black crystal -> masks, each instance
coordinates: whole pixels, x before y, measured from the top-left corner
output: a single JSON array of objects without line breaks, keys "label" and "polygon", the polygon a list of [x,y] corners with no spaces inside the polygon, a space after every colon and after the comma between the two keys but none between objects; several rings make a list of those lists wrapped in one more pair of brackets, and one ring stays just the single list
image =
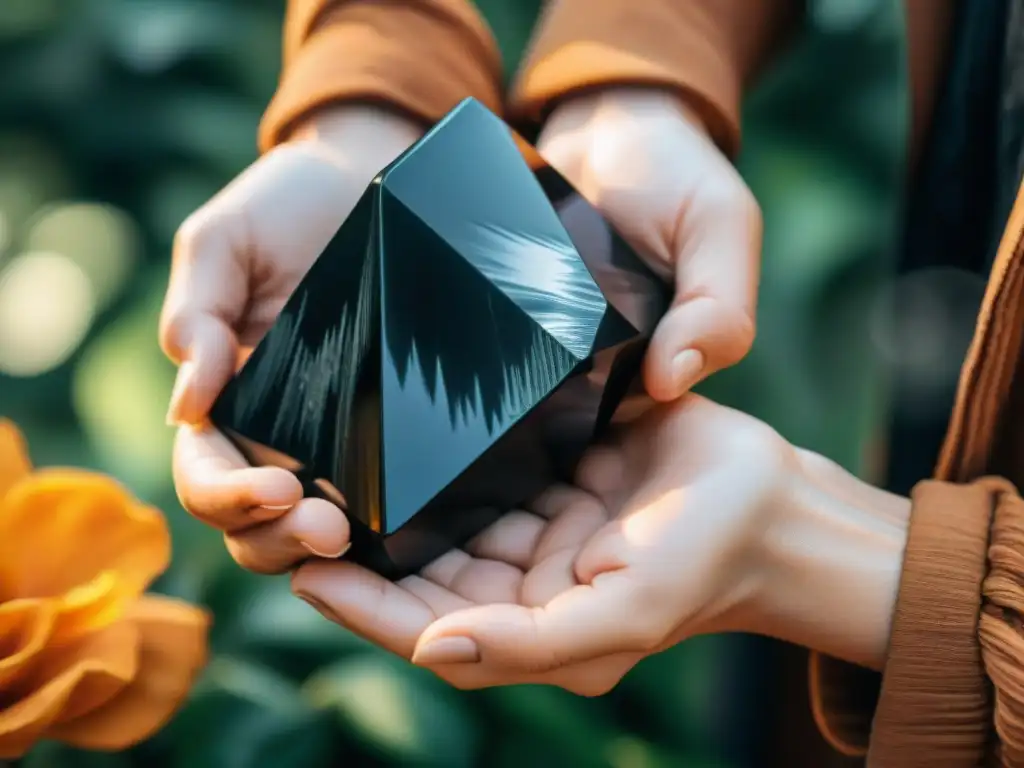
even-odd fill
[{"label": "black crystal", "polygon": [[569,476],[587,444],[602,433],[637,374],[650,334],[668,305],[667,288],[571,185],[503,122],[475,100],[465,100],[410,149],[377,176],[288,301],[277,321],[215,403],[211,418],[253,464],[285,466],[301,479],[308,495],[329,498],[346,510],[353,527],[353,545],[346,556],[393,579],[414,572],[555,481]]}]

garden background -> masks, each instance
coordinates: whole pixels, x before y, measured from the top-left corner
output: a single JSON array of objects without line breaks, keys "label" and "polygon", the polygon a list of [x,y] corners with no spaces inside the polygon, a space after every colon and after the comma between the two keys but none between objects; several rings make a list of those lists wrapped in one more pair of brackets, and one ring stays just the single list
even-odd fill
[{"label": "garden background", "polygon": [[[189,520],[175,500],[169,474],[170,432],[163,419],[174,371],[156,346],[156,325],[175,227],[255,156],[255,127],[277,79],[283,0],[0,0],[0,416],[12,417],[26,432],[36,463],[88,466],[113,474],[166,512],[174,532],[175,557],[158,589],[209,606],[215,615],[212,662],[190,702],[166,731],[128,754],[92,756],[45,744],[25,761],[26,768],[165,766],[169,768],[275,768],[345,766],[656,768],[798,764],[778,747],[779,740],[806,739],[805,689],[782,673],[799,662],[775,644],[743,637],[696,639],[643,664],[607,697],[588,701],[551,689],[521,687],[462,694],[385,655],[323,620],[288,591],[287,578],[249,577],[229,562],[218,535]],[[877,472],[880,427],[884,424],[886,350],[873,319],[892,270],[893,221],[898,207],[907,119],[901,4],[883,0],[816,0],[801,38],[749,98],[741,169],[765,208],[766,238],[758,341],[749,359],[707,386],[708,393],[766,419],[791,439],[864,474]],[[540,0],[478,0],[500,41],[510,71],[525,44]],[[807,741],[793,753],[809,757],[816,747]]]}]

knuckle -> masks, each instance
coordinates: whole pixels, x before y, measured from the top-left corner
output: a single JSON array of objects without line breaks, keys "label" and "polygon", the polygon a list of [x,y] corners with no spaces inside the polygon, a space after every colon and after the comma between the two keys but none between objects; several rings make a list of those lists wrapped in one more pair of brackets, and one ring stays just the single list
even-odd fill
[{"label": "knuckle", "polygon": [[245,510],[248,505],[226,503],[219,500],[212,502],[202,488],[197,488],[194,483],[187,483],[183,484],[179,481],[177,494],[182,507],[187,513],[200,522],[210,527],[223,531],[236,530],[244,526],[247,521]]},{"label": "knuckle", "polygon": [[794,456],[791,447],[779,433],[767,425],[758,423],[749,425],[744,429],[737,430],[730,442],[729,453],[738,465],[746,467],[751,483],[754,484],[785,476]]},{"label": "knuckle", "polygon": [[827,476],[846,471],[837,462],[821,454],[811,451],[803,449],[795,449],[795,458],[799,460],[800,465],[806,469],[812,475],[823,475]]},{"label": "knuckle", "polygon": [[177,267],[186,270],[209,259],[224,255],[225,251],[231,251],[249,240],[245,213],[237,208],[220,205],[217,210],[200,209],[185,219],[175,233],[173,245],[173,258]]},{"label": "knuckle", "polygon": [[161,349],[168,358],[177,362],[181,354],[183,346],[185,319],[179,310],[165,305],[164,311],[161,315],[158,330],[158,341]]},{"label": "knuckle", "polygon": [[211,217],[201,211],[191,215],[184,220],[175,234],[173,247],[176,256],[188,261],[195,259],[209,241],[214,228],[211,222]]}]

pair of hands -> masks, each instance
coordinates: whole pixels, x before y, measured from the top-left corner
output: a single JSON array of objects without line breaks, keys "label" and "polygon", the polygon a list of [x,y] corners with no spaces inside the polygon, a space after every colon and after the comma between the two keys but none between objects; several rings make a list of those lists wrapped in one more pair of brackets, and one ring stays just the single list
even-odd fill
[{"label": "pair of hands", "polygon": [[642,657],[697,633],[749,628],[764,582],[759,543],[776,510],[786,506],[798,462],[795,450],[761,422],[687,393],[702,378],[741,359],[752,344],[761,232],[759,209],[742,181],[686,107],[668,94],[632,90],[607,92],[570,101],[550,116],[538,148],[640,250],[657,259],[667,279],[675,280],[675,302],[653,336],[644,367],[644,386],[656,404],[586,456],[573,485],[553,487],[523,510],[512,512],[468,544],[395,585],[336,557],[348,546],[348,524],[341,511],[321,499],[303,499],[298,481],[283,469],[247,467],[241,456],[204,421],[211,404],[232,373],[273,322],[291,292],[373,176],[421,135],[418,126],[370,107],[345,107],[320,115],[286,143],[264,156],[188,220],[179,233],[161,328],[161,344],[180,367],[168,418],[180,426],[175,449],[175,481],[184,506],[194,515],[223,531],[229,551],[242,566],[267,574],[293,570],[293,590],[331,619],[465,688],[522,682],[551,683],[585,695],[606,692]]}]

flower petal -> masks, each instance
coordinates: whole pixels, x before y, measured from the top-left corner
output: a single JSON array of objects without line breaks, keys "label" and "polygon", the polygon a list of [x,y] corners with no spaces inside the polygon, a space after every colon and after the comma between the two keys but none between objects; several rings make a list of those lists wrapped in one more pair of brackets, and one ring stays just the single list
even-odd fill
[{"label": "flower petal", "polygon": [[70,722],[65,722],[48,731],[47,736],[81,748],[99,750],[117,750],[126,748],[149,737],[166,723],[184,700],[207,659],[208,615],[198,608],[172,599],[146,595],[131,607],[127,618],[135,622],[140,634],[139,668],[136,677],[117,696],[102,707],[85,714]]},{"label": "flower petal", "polygon": [[17,600],[0,604],[0,700],[4,699],[4,690],[25,674],[29,666],[43,651],[54,630],[57,611],[56,601],[35,600]]},{"label": "flower petal", "polygon": [[4,496],[7,490],[31,471],[31,463],[29,459],[25,442],[21,433],[13,423],[5,419],[0,419],[0,500]]},{"label": "flower petal", "polygon": [[87,583],[72,589],[57,599],[59,610],[54,634],[57,642],[68,642],[85,634],[113,623],[121,617],[127,596],[119,583],[116,572],[107,570],[103,572]]},{"label": "flower petal", "polygon": [[123,621],[81,639],[75,643],[47,648],[23,680],[18,683],[14,691],[4,692],[4,699],[11,695],[14,703],[5,707],[0,699],[0,758],[18,757],[44,736],[51,725],[61,719],[74,717],[99,707],[113,698],[136,674],[138,667],[139,630],[133,621]]},{"label": "flower petal", "polygon": [[102,475],[76,470],[43,470],[26,477],[9,489],[0,512],[0,563],[4,564],[4,589],[14,591],[14,597],[56,597],[90,582],[107,570],[116,573],[118,602],[122,604],[139,596],[157,575],[167,568],[170,555],[170,537],[164,517],[156,510],[137,501],[118,483]]}]

